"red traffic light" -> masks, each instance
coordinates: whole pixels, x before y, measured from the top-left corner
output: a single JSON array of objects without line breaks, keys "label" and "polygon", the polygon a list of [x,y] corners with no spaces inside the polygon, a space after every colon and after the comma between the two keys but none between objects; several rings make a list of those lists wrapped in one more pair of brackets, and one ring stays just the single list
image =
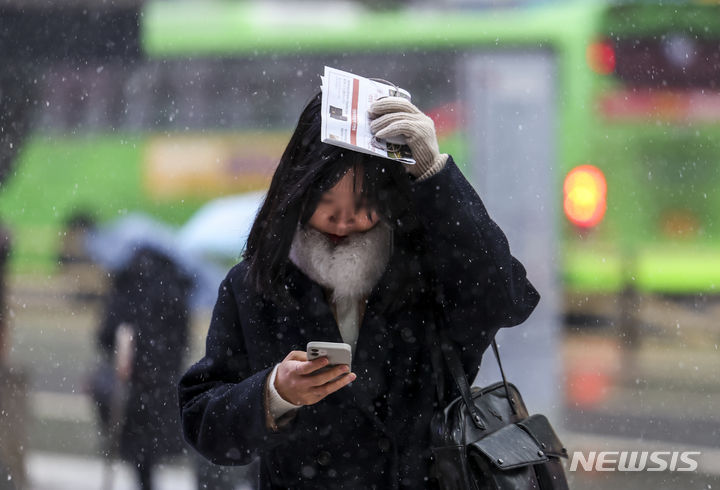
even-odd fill
[{"label": "red traffic light", "polygon": [[603,218],[606,210],[606,193],[607,187],[604,175],[598,168],[591,165],[581,165],[570,171],[567,175],[564,182],[564,210],[567,217],[573,224],[585,228],[595,227]]}]

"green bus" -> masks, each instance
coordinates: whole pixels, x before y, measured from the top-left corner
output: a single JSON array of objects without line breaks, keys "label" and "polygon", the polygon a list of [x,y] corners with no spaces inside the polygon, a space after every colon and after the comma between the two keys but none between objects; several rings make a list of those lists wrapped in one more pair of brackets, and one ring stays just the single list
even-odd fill
[{"label": "green bus", "polygon": [[350,5],[329,4],[323,13],[285,4],[281,13],[262,3],[149,1],[142,6],[140,33],[143,56],[137,61],[89,64],[55,63],[38,82],[42,101],[34,115],[34,131],[20,152],[13,174],[0,190],[0,210],[15,233],[14,271],[54,270],[65,221],[74,214],[87,211],[102,222],[139,210],[173,224],[181,224],[210,198],[265,188],[301,107],[320,82],[323,65],[395,81],[413,94],[413,98],[436,122],[442,151],[453,154],[459,165],[468,165],[473,138],[465,124],[473,108],[466,100],[461,76],[474,53],[546,52],[555,60],[553,109],[555,113],[553,179],[557,195],[561,274],[565,291],[580,297],[617,293],[630,286],[642,292],[670,294],[712,294],[720,283],[720,94],[720,5],[706,3],[628,4],[591,2],[545,3],[525,8],[448,11],[400,10],[369,11]]}]

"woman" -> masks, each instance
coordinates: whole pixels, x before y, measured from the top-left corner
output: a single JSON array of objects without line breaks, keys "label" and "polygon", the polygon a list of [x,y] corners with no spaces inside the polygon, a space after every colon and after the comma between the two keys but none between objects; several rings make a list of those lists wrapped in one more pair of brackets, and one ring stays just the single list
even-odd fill
[{"label": "woman", "polygon": [[[435,394],[425,332],[437,305],[428,277],[437,276],[449,322],[449,337],[463,347],[463,363],[471,380],[476,375],[481,356],[499,328],[513,326],[525,320],[540,299],[519,262],[511,256],[505,236],[487,214],[480,199],[449,156],[439,153],[433,122],[405,99],[388,97],[372,105],[372,129],[377,138],[405,137],[417,163],[413,166],[351,152],[320,142],[320,98],[318,94],[305,108],[273,178],[268,194],[250,233],[243,261],[231,270],[222,284],[207,338],[206,356],[187,372],[178,386],[185,437],[199,452],[217,464],[246,464],[260,456],[260,489],[356,489],[427,488],[430,461],[429,421],[434,409]],[[347,341],[353,348],[352,374],[339,365],[323,373],[324,359],[308,361],[304,349],[308,341]]]}]

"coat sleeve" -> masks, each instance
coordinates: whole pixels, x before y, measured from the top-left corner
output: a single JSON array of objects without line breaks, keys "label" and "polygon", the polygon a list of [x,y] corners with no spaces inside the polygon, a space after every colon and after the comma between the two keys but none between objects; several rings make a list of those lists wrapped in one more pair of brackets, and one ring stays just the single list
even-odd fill
[{"label": "coat sleeve", "polygon": [[484,351],[499,328],[513,326],[523,322],[534,309],[539,300],[539,294],[527,278],[524,266],[511,255],[505,235],[488,214],[479,196],[450,157],[442,170],[426,180],[415,182],[412,187],[413,200],[426,230],[429,263],[434,265],[435,273],[443,291],[449,334],[452,339],[461,344],[479,343],[480,352]]},{"label": "coat sleeve", "polygon": [[188,370],[180,380],[178,390],[183,431],[186,439],[197,451],[215,464],[232,465],[248,464],[260,453],[285,440],[287,434],[283,432],[274,432],[267,428],[264,401],[264,385],[272,366],[257,372],[251,372],[248,355],[229,274],[220,287],[207,338],[205,356]]}]

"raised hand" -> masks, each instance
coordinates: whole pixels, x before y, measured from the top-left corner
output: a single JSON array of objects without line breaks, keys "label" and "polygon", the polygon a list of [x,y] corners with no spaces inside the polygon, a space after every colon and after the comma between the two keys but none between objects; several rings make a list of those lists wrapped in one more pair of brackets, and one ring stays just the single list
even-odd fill
[{"label": "raised hand", "polygon": [[401,97],[386,97],[378,100],[370,107],[370,118],[373,119],[370,126],[371,132],[379,139],[404,137],[416,161],[416,165],[405,165],[406,170],[417,178],[427,178],[442,169],[446,162],[447,154],[440,154],[434,124],[432,120],[409,101]]}]

